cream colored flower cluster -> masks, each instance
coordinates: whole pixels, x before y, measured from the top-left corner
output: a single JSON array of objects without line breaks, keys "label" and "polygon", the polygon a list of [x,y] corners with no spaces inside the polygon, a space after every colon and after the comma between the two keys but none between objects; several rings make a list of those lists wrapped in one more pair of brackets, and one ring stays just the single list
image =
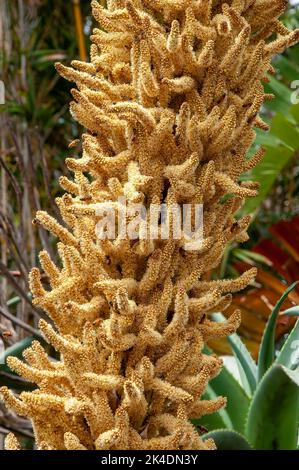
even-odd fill
[{"label": "cream colored flower cluster", "polygon": [[[222,311],[230,304],[232,293],[246,287],[256,275],[253,268],[236,280],[212,281],[208,274],[218,265],[229,241],[245,241],[250,218],[246,216],[237,220],[234,216],[246,198],[257,195],[257,185],[253,182],[239,182],[240,175],[255,166],[264,155],[261,149],[249,160],[247,154],[255,139],[255,129],[269,129],[258,113],[264,101],[273,97],[264,93],[263,83],[273,71],[271,58],[299,40],[299,31],[289,32],[278,19],[288,2],[276,0],[109,0],[107,9],[92,0],[93,15],[98,24],[91,37],[90,63],[72,61],[72,68],[57,63],[56,69],[66,79],[76,83],[70,108],[73,117],[87,129],[82,139],[82,158],[67,158],[66,163],[74,178],[61,177],[60,184],[67,192],[57,201],[65,226],[61,225],[46,212],[38,212],[34,221],[57,236],[61,267],[56,266],[45,251],[40,253],[40,262],[52,288],[48,290],[42,285],[40,271],[35,267],[30,274],[30,285],[35,304],[48,312],[52,324],[41,320],[40,328],[46,339],[60,354],[59,362],[51,361],[39,343],[35,341],[24,354],[25,362],[12,357],[7,362],[12,369],[39,387],[35,391],[22,393],[17,397],[5,387],[0,390],[8,406],[32,420],[38,449],[60,450],[127,449],[214,449],[213,440],[203,441],[189,420],[216,411],[225,405],[224,396],[207,401],[201,398],[209,381],[220,372],[221,360],[203,353],[203,346],[208,340],[233,334],[240,322],[240,314],[237,310],[225,323],[214,323],[209,316],[213,311]],[[199,251],[185,251],[184,240],[132,240],[128,239],[100,240],[96,237],[96,203],[110,201],[116,203],[123,195],[131,203],[142,202],[147,208],[152,204],[204,204],[204,240]],[[17,449],[20,445],[11,434],[6,441],[7,449]]]}]

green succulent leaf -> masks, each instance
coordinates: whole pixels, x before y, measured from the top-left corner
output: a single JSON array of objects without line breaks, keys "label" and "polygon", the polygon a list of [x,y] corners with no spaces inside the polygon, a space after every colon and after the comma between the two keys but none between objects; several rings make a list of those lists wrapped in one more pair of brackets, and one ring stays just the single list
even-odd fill
[{"label": "green succulent leaf", "polygon": [[35,389],[36,389],[36,385],[31,383],[26,380],[19,377],[13,374],[11,374],[4,372],[0,369],[0,387],[5,386],[9,388],[20,392],[25,391],[31,391]]},{"label": "green succulent leaf", "polygon": [[298,416],[299,394],[299,369],[293,371],[281,365],[275,363],[268,370],[259,384],[254,395],[250,406],[245,429],[245,434],[254,449],[261,450],[295,450],[297,446]]},{"label": "green succulent leaf", "polygon": [[29,336],[19,341],[12,346],[8,348],[2,353],[0,355],[0,371],[10,374],[12,374],[13,373],[6,363],[7,357],[12,356],[16,357],[21,359],[22,357],[23,351],[28,348],[29,348],[32,342],[35,338],[33,336]]},{"label": "green succulent leaf", "polygon": [[[250,353],[240,338],[237,334],[233,334],[227,338],[228,341],[232,349],[237,362],[238,367],[242,384],[247,395],[250,396],[254,393],[257,385],[257,367]],[[217,321],[224,321],[225,317],[221,314],[218,313],[213,315],[213,319]]]},{"label": "green succulent leaf", "polygon": [[11,307],[16,305],[20,303],[21,301],[20,297],[18,296],[16,296],[8,300],[7,305],[6,303],[7,307]]},{"label": "green succulent leaf", "polygon": [[283,314],[287,316],[299,316],[299,306],[294,306],[296,307],[292,307],[284,311]]},{"label": "green succulent leaf", "polygon": [[218,450],[253,450],[249,443],[244,436],[235,431],[224,429],[219,429],[208,433],[203,436],[203,440],[206,440],[210,438],[214,440]]},{"label": "green succulent leaf", "polygon": [[223,368],[220,374],[210,382],[210,386],[214,391],[216,396],[225,396],[229,398],[225,409],[229,417],[233,429],[239,432],[243,432],[250,403],[249,397],[239,383],[225,366]]},{"label": "green succulent leaf", "polygon": [[203,416],[203,418],[191,420],[195,426],[203,426],[210,431],[221,428],[234,429],[240,432],[243,432],[250,403],[250,399],[234,377],[230,373],[226,368],[223,368],[219,376],[210,382],[202,399],[209,400],[213,400],[220,396],[227,396],[228,399],[226,407],[213,414]]},{"label": "green succulent leaf", "polygon": [[238,259],[239,259],[248,263],[249,264],[254,264],[251,262],[255,262],[263,264],[269,265],[269,260],[264,256],[258,253],[252,252],[252,251],[241,248],[236,248],[232,250],[231,254]]},{"label": "green succulent leaf", "polygon": [[298,282],[296,282],[289,286],[286,290],[277,303],[274,308],[269,318],[265,329],[263,335],[261,343],[259,355],[258,360],[258,379],[260,380],[274,361],[275,359],[275,330],[277,318],[281,307],[284,301],[287,297],[290,292],[295,288]]},{"label": "green succulent leaf", "polygon": [[15,374],[8,366],[6,362],[8,356],[13,356],[18,358],[22,358],[23,351],[29,347],[35,338],[31,336],[23,339],[16,343],[12,346],[5,350],[0,356],[0,386],[6,386],[15,390],[20,391],[27,391],[32,390],[36,388],[36,386]]},{"label": "green succulent leaf", "polygon": [[296,369],[299,365],[299,318],[294,327],[290,333],[277,358],[275,362],[282,365],[292,370]]}]

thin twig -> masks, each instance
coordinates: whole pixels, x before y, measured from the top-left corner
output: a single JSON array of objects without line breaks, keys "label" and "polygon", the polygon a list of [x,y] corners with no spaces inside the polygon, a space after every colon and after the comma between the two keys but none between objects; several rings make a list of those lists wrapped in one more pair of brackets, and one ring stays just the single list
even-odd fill
[{"label": "thin twig", "polygon": [[12,172],[11,172],[4,159],[5,158],[1,156],[0,159],[0,164],[3,168],[11,181],[12,186],[17,197],[17,198],[19,209],[20,211],[21,205],[21,199],[22,191],[18,182],[16,178]]},{"label": "thin twig", "polygon": [[4,317],[8,319],[13,323],[24,329],[25,331],[29,332],[35,336],[43,340],[43,338],[39,332],[39,331],[27,324],[15,316],[10,313],[4,308],[0,306],[0,312]]},{"label": "thin twig", "polygon": [[[11,219],[0,212],[0,229],[2,226],[3,235],[6,239],[11,251],[13,258],[18,265],[24,276],[26,277],[29,269],[27,264],[20,249],[20,242],[22,238],[16,231],[15,227],[12,222]],[[16,254],[18,256],[13,256]]]},{"label": "thin twig", "polygon": [[29,431],[24,430],[17,428],[12,427],[12,426],[4,428],[5,427],[0,426],[0,433],[6,435],[12,432],[29,438],[34,438],[34,434]]},{"label": "thin twig", "polygon": [[[20,386],[22,385],[24,389],[31,385],[31,382],[30,382],[23,378],[13,374],[5,372],[2,370],[0,370],[0,377],[3,377],[8,380],[6,381],[11,381],[17,383],[19,387]],[[31,386],[34,388],[34,385]],[[12,388],[14,388],[13,386]]]},{"label": "thin twig", "polygon": [[4,264],[0,261],[0,270],[6,278],[14,288],[20,295],[31,307],[31,308],[37,312],[38,312],[26,294],[16,281]]}]

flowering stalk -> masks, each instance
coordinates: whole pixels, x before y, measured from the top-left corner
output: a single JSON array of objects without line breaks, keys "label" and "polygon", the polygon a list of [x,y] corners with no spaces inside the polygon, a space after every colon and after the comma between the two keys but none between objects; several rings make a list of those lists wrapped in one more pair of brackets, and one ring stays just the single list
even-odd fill
[{"label": "flowering stalk", "polygon": [[[92,0],[93,15],[101,27],[93,31],[90,63],[72,61],[72,68],[57,63],[58,73],[78,86],[72,92],[74,99],[70,106],[73,117],[88,130],[82,137],[83,158],[70,158],[65,161],[74,178],[61,177],[60,183],[66,192],[57,202],[66,227],[61,226],[47,213],[38,211],[35,221],[60,239],[57,246],[63,267],[56,267],[46,251],[40,252],[40,261],[51,285],[50,292],[42,285],[40,271],[35,267],[30,274],[30,285],[35,304],[47,312],[54,326],[41,319],[40,328],[45,338],[60,354],[60,362],[52,362],[37,341],[24,354],[27,363],[11,357],[7,362],[13,370],[39,386],[34,392],[23,392],[18,398],[5,388],[0,391],[8,406],[32,420],[38,449],[55,450],[118,449],[215,449],[213,440],[203,441],[189,420],[218,410],[226,404],[224,396],[209,400],[200,399],[209,381],[220,372],[221,360],[203,353],[203,346],[208,340],[232,334],[240,325],[240,314],[237,310],[224,323],[214,323],[208,316],[215,311],[223,310],[231,303],[231,294],[244,288],[254,279],[256,269],[250,269],[237,279],[217,281],[209,279],[208,273],[218,266],[228,243],[246,241],[249,216],[236,219],[235,214],[247,198],[258,194],[255,182],[239,182],[240,175],[252,168],[264,157],[262,148],[249,160],[247,154],[255,139],[255,128],[269,129],[258,114],[264,100],[273,98],[264,93],[262,82],[268,82],[267,72],[274,73],[270,58],[299,40],[299,31],[289,32],[278,19],[288,3],[282,0],[109,0],[107,9]],[[148,209],[152,204],[204,204],[204,237],[200,249],[187,251],[184,239],[157,240],[120,238],[105,241],[96,237],[97,203],[113,202],[117,210],[120,196],[130,203],[142,202]],[[11,450],[20,447],[11,434],[5,445]]]}]

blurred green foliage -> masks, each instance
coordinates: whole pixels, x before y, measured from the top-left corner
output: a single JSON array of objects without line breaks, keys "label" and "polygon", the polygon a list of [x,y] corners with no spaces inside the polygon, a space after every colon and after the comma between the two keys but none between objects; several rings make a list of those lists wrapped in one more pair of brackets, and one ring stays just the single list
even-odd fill
[{"label": "blurred green foliage", "polygon": [[[262,162],[248,174],[243,176],[244,179],[252,179],[261,183],[261,187],[258,196],[247,201],[243,209],[243,213],[258,213],[259,223],[271,224],[282,218],[290,218],[299,212],[299,167],[298,163],[299,149],[299,44],[286,51],[283,55],[276,57],[274,64],[276,71],[275,76],[270,76],[270,81],[265,86],[265,92],[275,94],[275,100],[266,102],[262,110],[263,119],[272,126],[268,133],[258,130],[256,142],[251,154],[253,153],[257,146],[263,146],[266,150],[266,154]],[[290,29],[299,28],[299,6],[290,8],[284,18],[284,22]]]}]

